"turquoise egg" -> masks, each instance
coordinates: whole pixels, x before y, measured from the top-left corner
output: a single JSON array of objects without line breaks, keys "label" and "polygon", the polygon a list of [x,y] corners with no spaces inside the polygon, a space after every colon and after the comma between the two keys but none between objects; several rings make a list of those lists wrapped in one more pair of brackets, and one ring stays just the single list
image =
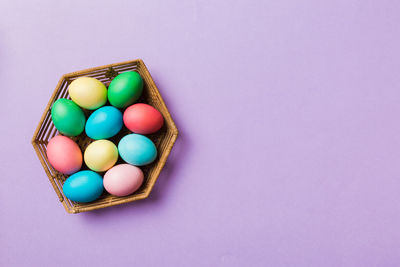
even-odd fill
[{"label": "turquoise egg", "polygon": [[64,195],[69,199],[76,202],[80,202],[85,203],[93,201],[100,197],[103,192],[103,180],[101,176],[97,173],[93,171],[87,170],[83,170],[85,171],[80,171],[72,175],[64,182],[63,189]]},{"label": "turquoise egg", "polygon": [[145,136],[138,134],[130,134],[123,137],[120,141],[118,145],[118,150],[120,155],[123,160],[132,165],[141,166],[149,164],[155,160],[157,156],[157,150],[154,144],[150,139]]},{"label": "turquoise egg", "polygon": [[91,138],[96,140],[105,139],[109,138],[117,134],[121,129],[123,125],[122,113],[116,108],[112,106],[106,106],[100,108],[92,113],[89,117],[86,123],[85,130],[86,134]]}]

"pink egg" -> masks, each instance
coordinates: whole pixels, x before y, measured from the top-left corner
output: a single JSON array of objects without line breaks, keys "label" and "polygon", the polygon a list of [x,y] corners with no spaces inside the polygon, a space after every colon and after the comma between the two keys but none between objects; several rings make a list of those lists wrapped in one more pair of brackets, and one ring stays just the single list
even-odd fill
[{"label": "pink egg", "polygon": [[110,169],[105,173],[103,181],[104,187],[110,194],[117,196],[126,196],[131,194],[140,188],[143,182],[144,177],[143,173],[141,169],[135,166],[128,164],[120,164],[115,166]]},{"label": "pink egg", "polygon": [[82,153],[78,145],[71,139],[65,136],[58,135],[52,138],[49,142],[47,146],[47,156],[50,163],[56,170],[64,174],[71,174],[79,171],[82,165]]}]

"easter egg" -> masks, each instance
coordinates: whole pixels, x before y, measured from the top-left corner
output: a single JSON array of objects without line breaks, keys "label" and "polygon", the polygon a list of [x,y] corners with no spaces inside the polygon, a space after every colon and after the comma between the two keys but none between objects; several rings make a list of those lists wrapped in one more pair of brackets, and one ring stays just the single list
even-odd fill
[{"label": "easter egg", "polygon": [[78,145],[74,141],[67,137],[59,135],[52,138],[47,145],[46,153],[49,161],[52,166],[58,171],[64,174],[71,174],[79,171],[82,165],[82,153]]},{"label": "easter egg", "polygon": [[114,143],[108,140],[98,140],[91,143],[86,149],[84,153],[84,160],[86,164],[90,169],[94,171],[101,172],[105,171],[109,169],[117,162],[118,158],[118,152],[117,148]]},{"label": "easter egg", "polygon": [[72,175],[64,182],[63,187],[63,191],[65,196],[72,201],[85,203],[93,201],[100,197],[103,192],[103,180],[101,176],[95,172],[89,170],[85,170],[76,173]]},{"label": "easter egg", "polygon": [[72,101],[64,98],[61,98],[54,102],[51,111],[51,115],[53,123],[57,130],[61,133],[68,136],[76,136],[82,133],[84,129],[85,125],[85,116],[81,108]]},{"label": "easter egg", "polygon": [[164,121],[163,117],[159,111],[153,107],[147,104],[142,103],[138,103],[130,106],[126,109],[123,116],[123,120],[126,127],[131,131],[135,133],[144,134],[150,134],[155,132],[159,130],[162,126]]},{"label": "easter egg", "polygon": [[117,134],[121,130],[123,123],[122,117],[122,113],[116,108],[112,106],[106,106],[100,108],[92,113],[89,117],[86,123],[85,130],[86,134],[91,138],[96,140],[109,138]]},{"label": "easter egg", "polygon": [[103,181],[105,190],[113,195],[118,196],[126,196],[131,194],[140,188],[143,182],[144,177],[143,173],[141,169],[135,166],[128,164],[120,164],[115,166],[110,169],[105,173]]},{"label": "easter egg", "polygon": [[133,71],[129,71],[120,74],[113,79],[110,84],[108,88],[108,99],[110,104],[118,108],[125,108],[138,100],[142,93],[143,87],[143,81],[139,73]]},{"label": "easter egg", "polygon": [[124,161],[128,163],[133,165],[140,166],[149,164],[154,161],[157,155],[157,150],[154,144],[148,137],[138,134],[130,134],[123,137],[120,141],[118,145],[118,150],[121,157]]},{"label": "easter egg", "polygon": [[68,88],[69,94],[72,100],[81,107],[89,110],[93,110],[98,108],[102,106],[106,103],[107,99],[107,90],[104,84],[100,81],[94,78],[90,77],[80,77],[71,82]]}]

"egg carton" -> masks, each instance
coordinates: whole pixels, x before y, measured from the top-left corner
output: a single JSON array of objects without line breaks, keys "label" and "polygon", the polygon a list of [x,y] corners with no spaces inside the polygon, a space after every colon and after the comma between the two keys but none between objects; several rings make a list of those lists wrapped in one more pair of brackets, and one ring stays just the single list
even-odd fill
[{"label": "egg carton", "polygon": [[[65,210],[69,213],[79,213],[109,207],[147,198],[152,190],[157,179],[161,171],[164,166],[178,135],[178,130],[147,68],[141,59],[101,66],[74,72],[62,75],[48,103],[32,138],[32,144],[48,178]],[[56,171],[50,164],[46,152],[46,147],[50,139],[59,134],[52,121],[50,110],[53,104],[57,99],[64,98],[71,99],[68,93],[68,87],[71,82],[76,79],[83,76],[96,78],[108,86],[112,79],[121,73],[128,71],[137,71],[141,76],[144,82],[143,93],[137,103],[146,103],[154,107],[161,112],[164,118],[164,126],[157,132],[147,136],[153,141],[157,148],[158,155],[156,160],[152,163],[146,166],[141,167],[144,174],[144,181],[140,189],[131,195],[123,197],[112,196],[105,191],[101,197],[95,201],[88,203],[79,203],[69,200],[63,193],[62,187],[64,182],[69,176]],[[93,140],[84,133],[80,135],[72,138],[78,145],[83,152]],[[120,139],[130,132],[124,125],[122,131],[110,140],[117,144]],[[86,118],[94,111],[84,110]],[[117,164],[124,163],[119,157]],[[82,169],[88,169],[84,164]]]}]

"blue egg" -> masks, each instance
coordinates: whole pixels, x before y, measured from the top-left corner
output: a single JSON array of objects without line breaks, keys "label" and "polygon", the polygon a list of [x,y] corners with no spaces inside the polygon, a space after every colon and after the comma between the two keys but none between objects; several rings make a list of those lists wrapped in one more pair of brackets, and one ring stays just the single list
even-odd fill
[{"label": "blue egg", "polygon": [[86,123],[85,130],[86,134],[91,138],[96,140],[105,139],[109,138],[117,134],[121,129],[123,125],[123,120],[122,113],[116,108],[112,106],[106,106],[98,109],[91,114],[88,119]]},{"label": "blue egg", "polygon": [[141,166],[149,164],[155,160],[157,156],[157,150],[154,144],[150,139],[145,136],[138,134],[130,134],[123,137],[120,141],[118,145],[118,150],[120,155],[123,160],[132,165]]},{"label": "blue egg", "polygon": [[101,176],[97,173],[93,171],[85,170],[84,171],[80,171],[72,175],[64,182],[63,189],[64,195],[69,199],[76,202],[80,202],[85,203],[93,201],[100,197],[103,192],[103,180]]}]

